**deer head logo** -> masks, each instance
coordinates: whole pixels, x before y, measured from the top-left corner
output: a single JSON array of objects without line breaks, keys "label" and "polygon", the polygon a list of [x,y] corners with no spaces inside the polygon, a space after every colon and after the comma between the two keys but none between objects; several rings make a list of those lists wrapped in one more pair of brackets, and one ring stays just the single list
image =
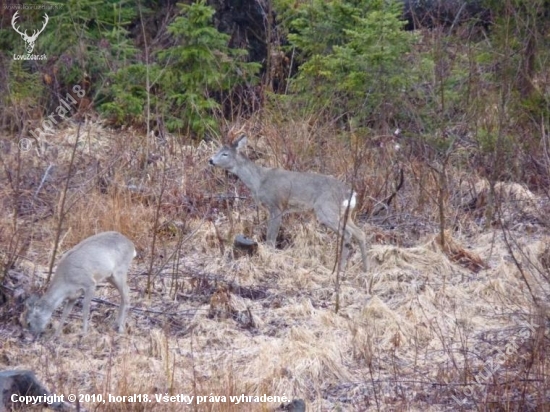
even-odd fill
[{"label": "deer head logo", "polygon": [[26,30],[22,33],[16,26],[16,21],[18,17],[18,11],[13,15],[12,22],[12,26],[17,33],[20,34],[23,39],[26,43],[26,50],[28,54],[32,54],[35,44],[36,40],[38,36],[45,28],[49,20],[48,16],[45,12],[44,17],[44,22],[42,28],[39,30],[34,30],[31,36],[27,35]]}]

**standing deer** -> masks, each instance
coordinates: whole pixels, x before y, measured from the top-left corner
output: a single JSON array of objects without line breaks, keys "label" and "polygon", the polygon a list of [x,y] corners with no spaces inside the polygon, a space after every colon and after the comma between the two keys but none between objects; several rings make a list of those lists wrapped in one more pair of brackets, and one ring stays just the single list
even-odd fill
[{"label": "standing deer", "polygon": [[349,241],[352,236],[358,241],[360,247],[364,272],[368,272],[366,242],[366,235],[348,218],[344,228],[344,217],[348,208],[353,209],[356,204],[356,194],[334,177],[315,173],[296,172],[259,166],[239,152],[246,146],[247,138],[243,136],[232,144],[223,146],[209,161],[210,164],[226,170],[236,175],[250,190],[255,200],[268,209],[269,219],[267,231],[267,242],[270,246],[275,247],[276,239],[284,213],[314,211],[318,220],[341,236],[343,227],[344,247],[341,254],[339,265],[340,271],[345,268],[350,246]]},{"label": "standing deer", "polygon": [[54,335],[58,335],[77,300],[84,290],[83,313],[83,334],[87,333],[91,301],[94,295],[97,283],[106,280],[119,290],[121,297],[121,303],[117,319],[118,332],[123,332],[126,313],[129,303],[129,291],[127,283],[127,273],[132,260],[136,254],[134,245],[129,239],[117,232],[111,231],[100,233],[85,239],[70,250],[62,257],[56,269],[55,274],[47,291],[40,300],[35,294],[27,300],[27,310],[26,321],[30,330],[35,336],[43,332],[53,313],[65,300],[69,300],[63,311],[60,323]]}]

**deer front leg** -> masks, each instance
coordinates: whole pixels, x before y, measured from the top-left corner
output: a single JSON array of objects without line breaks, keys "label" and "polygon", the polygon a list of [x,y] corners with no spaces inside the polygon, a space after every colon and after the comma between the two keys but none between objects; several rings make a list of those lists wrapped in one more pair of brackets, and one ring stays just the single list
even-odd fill
[{"label": "deer front leg", "polygon": [[63,311],[62,314],[60,322],[55,331],[54,336],[55,338],[59,335],[62,330],[68,316],[72,310],[75,304],[77,299],[73,299],[69,298]]},{"label": "deer front leg", "polygon": [[92,299],[94,295],[95,289],[95,283],[87,287],[85,291],[83,302],[83,335],[87,334],[88,328],[88,323],[90,315],[90,307]]},{"label": "deer front leg", "polygon": [[268,224],[266,240],[268,245],[274,248],[276,247],[276,240],[281,223],[282,219],[282,213],[278,210],[270,210],[270,216]]}]

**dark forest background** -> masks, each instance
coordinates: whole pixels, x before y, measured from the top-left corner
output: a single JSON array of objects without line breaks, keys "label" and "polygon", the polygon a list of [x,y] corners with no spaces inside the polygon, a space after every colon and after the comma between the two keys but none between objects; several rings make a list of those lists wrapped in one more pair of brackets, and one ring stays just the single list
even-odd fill
[{"label": "dark forest background", "polygon": [[40,121],[59,106],[59,100],[79,84],[87,93],[80,105],[107,120],[114,127],[133,125],[144,130],[159,128],[187,138],[206,139],[223,134],[225,125],[259,112],[273,119],[311,119],[337,125],[346,139],[351,131],[363,139],[400,129],[403,135],[443,153],[452,145],[466,147],[473,167],[500,179],[516,179],[538,188],[548,186],[548,168],[539,144],[547,134],[550,103],[549,42],[550,2],[546,0],[424,0],[411,1],[369,0],[339,1],[261,0],[180,2],[172,1],[84,1],[42,2],[51,9],[26,9],[19,13],[18,25],[29,32],[41,26],[44,12],[50,16],[47,28],[37,39],[34,53],[47,55],[47,60],[33,61],[14,60],[12,55],[24,53],[24,42],[10,24],[15,9],[3,8],[0,12],[0,128],[13,132],[40,127]]}]

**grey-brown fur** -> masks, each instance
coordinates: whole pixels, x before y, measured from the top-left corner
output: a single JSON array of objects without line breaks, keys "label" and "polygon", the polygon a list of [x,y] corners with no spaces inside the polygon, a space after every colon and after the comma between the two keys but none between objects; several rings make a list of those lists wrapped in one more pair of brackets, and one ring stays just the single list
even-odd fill
[{"label": "grey-brown fur", "polygon": [[97,234],[82,241],[66,253],[59,262],[52,280],[45,294],[40,299],[35,295],[30,297],[27,303],[27,310],[26,320],[30,330],[34,335],[42,333],[51,318],[53,312],[67,300],[56,335],[58,334],[77,300],[84,291],[83,312],[83,332],[87,334],[90,305],[95,292],[96,285],[105,280],[117,288],[121,296],[121,303],[117,319],[118,332],[122,332],[129,303],[129,291],[127,283],[127,273],[132,260],[135,256],[135,247],[130,240],[118,232],[111,231]]},{"label": "grey-brown fur", "polygon": [[[243,183],[250,189],[256,201],[266,207],[270,215],[267,232],[267,243],[274,247],[283,215],[292,212],[314,211],[318,220],[338,234],[342,234],[343,219],[348,202],[351,210],[355,205],[355,194],[343,183],[331,176],[314,173],[295,172],[282,169],[266,168],[258,165],[239,152],[246,146],[246,137],[242,136],[233,144],[224,146],[209,160],[210,164],[226,170],[238,176]],[[340,258],[340,269],[344,270],[349,250],[349,241],[352,236],[358,241],[360,247],[364,272],[368,270],[367,259],[366,236],[349,218],[345,226],[344,241],[345,246]]]}]

